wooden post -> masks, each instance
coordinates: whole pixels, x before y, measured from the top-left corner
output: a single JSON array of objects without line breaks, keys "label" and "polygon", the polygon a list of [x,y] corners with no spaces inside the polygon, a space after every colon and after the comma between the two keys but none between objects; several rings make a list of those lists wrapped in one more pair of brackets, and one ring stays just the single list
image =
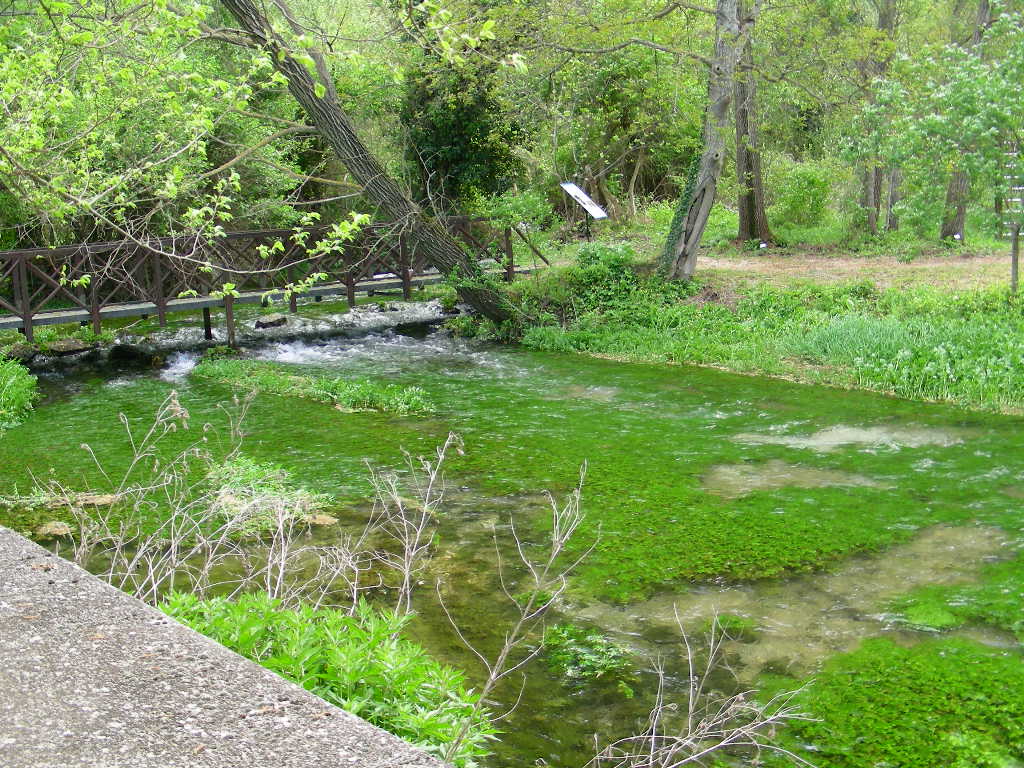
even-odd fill
[{"label": "wooden post", "polygon": [[289,310],[291,314],[297,313],[297,295],[293,290],[289,296]]},{"label": "wooden post", "polygon": [[345,280],[346,284],[346,292],[347,302],[350,308],[356,307],[356,295],[355,291],[356,287],[355,280],[351,273],[348,273]]},{"label": "wooden post", "polygon": [[157,308],[159,327],[166,327],[166,299],[164,295],[164,285],[160,253],[150,252],[150,258],[152,259],[154,287],[154,302]]},{"label": "wooden post", "polygon": [[228,346],[232,348],[237,348],[235,322],[233,312],[233,305],[234,297],[230,295],[225,295],[224,300],[225,316]]},{"label": "wooden post", "polygon": [[207,340],[213,340],[212,321],[211,312],[209,307],[204,307],[202,310],[204,333],[204,338]]},{"label": "wooden post", "polygon": [[1014,225],[1012,232],[1011,257],[1011,292],[1017,294],[1019,279],[1020,234],[1021,226],[1019,222]]},{"label": "wooden post", "polygon": [[511,236],[511,227],[506,227],[503,232],[503,248],[505,255],[505,282],[511,282],[515,279],[514,257],[514,253]]},{"label": "wooden post", "polygon": [[403,297],[405,301],[410,301],[412,297],[412,288],[410,263],[407,240],[403,234],[399,234],[399,251],[400,273],[402,284]]},{"label": "wooden post", "polygon": [[93,280],[90,284],[90,312],[92,323],[92,332],[98,336],[102,333],[99,300],[98,294],[97,281]]},{"label": "wooden post", "polygon": [[27,256],[23,256],[18,259],[18,264],[15,273],[16,288],[19,292],[19,296],[23,322],[22,331],[29,343],[34,342],[34,335],[31,306],[31,297],[28,284]]}]

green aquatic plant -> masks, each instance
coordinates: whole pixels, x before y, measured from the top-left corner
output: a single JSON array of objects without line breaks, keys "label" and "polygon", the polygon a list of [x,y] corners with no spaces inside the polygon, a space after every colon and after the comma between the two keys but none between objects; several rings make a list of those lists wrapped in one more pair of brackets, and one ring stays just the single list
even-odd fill
[{"label": "green aquatic plant", "polygon": [[570,624],[557,624],[546,628],[544,635],[544,649],[550,668],[572,681],[581,682],[620,675],[629,669],[631,653],[626,648],[614,642],[596,629],[588,629]]},{"label": "green aquatic plant", "polygon": [[916,628],[935,631],[950,629],[969,623],[983,623],[1014,634],[1024,643],[1024,557],[1019,556],[1011,560],[988,565],[982,570],[978,584],[928,586],[916,590],[892,603],[889,608],[898,620]]},{"label": "green aquatic plant", "polygon": [[17,362],[0,356],[0,432],[6,427],[13,426],[20,422],[28,414],[38,396],[35,377],[31,375],[25,367]]},{"label": "green aquatic plant", "polygon": [[192,371],[192,376],[249,391],[304,398],[333,404],[342,410],[387,412],[403,415],[429,412],[434,409],[422,387],[407,387],[365,379],[350,379],[339,376],[316,375],[298,372],[283,365],[248,359],[230,359],[218,356],[202,360]]},{"label": "green aquatic plant", "polygon": [[440,757],[446,746],[466,729],[457,753],[449,757],[458,766],[470,765],[489,752],[488,741],[495,732],[489,723],[486,710],[477,706],[477,695],[468,689],[462,673],[431,658],[422,647],[401,636],[408,618],[379,610],[361,601],[352,614],[340,610],[305,607],[289,610],[264,594],[245,595],[232,602],[222,598],[201,600],[190,594],[175,593],[159,606],[170,616],[330,702]]},{"label": "green aquatic plant", "polygon": [[233,455],[226,460],[212,464],[207,477],[212,489],[212,498],[219,520],[235,520],[238,534],[242,536],[261,536],[274,531],[280,526],[282,515],[298,523],[314,514],[328,502],[328,496],[314,493],[296,485],[290,473],[272,462],[258,462],[244,455]]},{"label": "green aquatic plant", "polygon": [[812,684],[797,695],[797,703],[815,719],[791,722],[783,742],[795,752],[820,768],[859,768],[884,765],[905,768],[934,768],[938,766],[1014,766],[1024,757],[1024,666],[1019,655],[960,640],[933,640],[905,649],[883,639],[865,641],[859,650],[830,659]]}]

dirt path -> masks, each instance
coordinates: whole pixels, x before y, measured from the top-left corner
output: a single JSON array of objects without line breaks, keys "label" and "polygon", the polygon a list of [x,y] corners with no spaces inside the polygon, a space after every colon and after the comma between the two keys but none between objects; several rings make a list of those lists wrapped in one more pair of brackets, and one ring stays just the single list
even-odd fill
[{"label": "dirt path", "polygon": [[696,274],[721,279],[729,283],[740,284],[749,280],[766,281],[782,285],[806,282],[844,282],[868,280],[885,287],[933,286],[954,290],[963,290],[1003,285],[1009,283],[1009,255],[968,256],[948,255],[917,258],[910,262],[902,262],[894,257],[862,257],[808,253],[775,253],[763,255],[713,256],[700,257]]}]

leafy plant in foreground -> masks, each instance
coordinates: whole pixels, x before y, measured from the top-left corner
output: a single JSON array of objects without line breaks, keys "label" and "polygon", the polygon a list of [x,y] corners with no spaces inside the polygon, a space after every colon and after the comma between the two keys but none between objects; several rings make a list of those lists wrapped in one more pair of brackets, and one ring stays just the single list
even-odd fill
[{"label": "leafy plant in foreground", "polygon": [[174,593],[160,607],[170,616],[334,704],[439,756],[465,727],[458,752],[450,758],[458,765],[468,765],[488,752],[487,741],[495,732],[488,722],[486,711],[476,706],[478,696],[467,689],[461,673],[432,659],[420,646],[400,636],[408,617],[380,611],[360,600],[351,614],[339,610],[302,607],[295,610],[282,609],[280,602],[262,594],[245,595],[233,602],[220,598],[199,601],[194,595]]},{"label": "leafy plant in foreground", "polygon": [[33,403],[37,397],[36,380],[25,367],[15,361],[0,357],[0,431],[7,427],[16,425],[31,410]]}]

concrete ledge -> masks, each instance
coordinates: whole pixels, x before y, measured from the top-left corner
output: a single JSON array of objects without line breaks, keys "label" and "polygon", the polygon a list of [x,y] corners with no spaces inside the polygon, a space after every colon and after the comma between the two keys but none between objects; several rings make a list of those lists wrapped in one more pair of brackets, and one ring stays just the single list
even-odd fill
[{"label": "concrete ledge", "polygon": [[312,768],[320,766],[443,768],[443,764],[403,741],[339,709],[171,619],[7,529],[0,527],[0,764],[6,768],[168,768],[205,766],[257,768]]}]

